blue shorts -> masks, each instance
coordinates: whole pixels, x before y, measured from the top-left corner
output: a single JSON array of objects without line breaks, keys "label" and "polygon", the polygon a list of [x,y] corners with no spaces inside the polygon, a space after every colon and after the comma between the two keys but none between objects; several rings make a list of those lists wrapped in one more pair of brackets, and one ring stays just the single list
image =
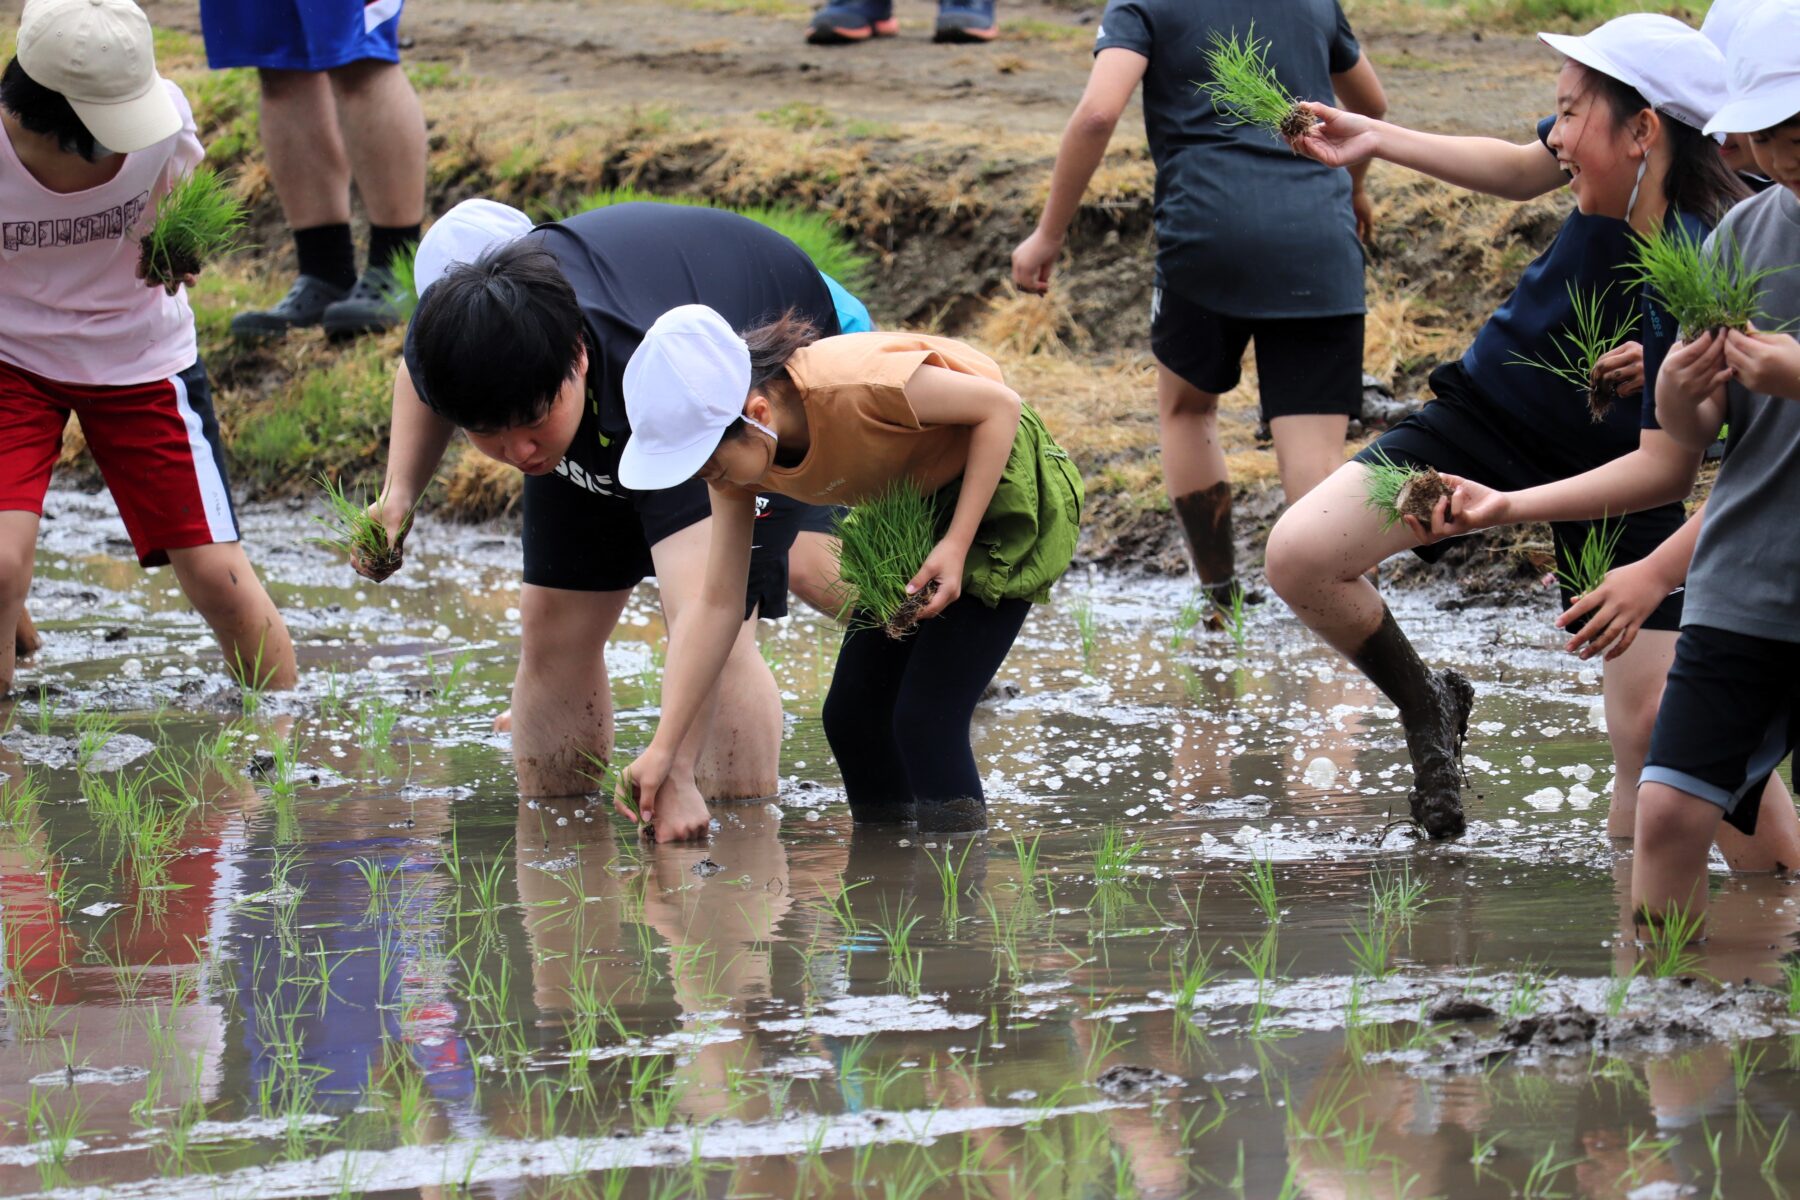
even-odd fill
[{"label": "blue shorts", "polygon": [[364,60],[399,62],[398,27],[403,0],[199,0],[208,64],[215,69],[242,67],[303,71],[324,71]]}]

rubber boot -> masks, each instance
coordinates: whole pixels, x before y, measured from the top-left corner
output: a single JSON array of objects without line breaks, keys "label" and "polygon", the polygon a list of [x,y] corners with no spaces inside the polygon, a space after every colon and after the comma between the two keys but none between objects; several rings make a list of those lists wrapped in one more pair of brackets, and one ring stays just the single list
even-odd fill
[{"label": "rubber boot", "polygon": [[[1171,503],[1179,523],[1204,596],[1211,602],[1205,623],[1208,629],[1216,632],[1225,628],[1234,590],[1241,586],[1235,574],[1235,547],[1232,516],[1232,493],[1229,481],[1221,481],[1211,486],[1173,499]],[[1246,589],[1244,597],[1246,603],[1259,603],[1263,597]]]},{"label": "rubber boot", "polygon": [[1434,841],[1461,837],[1466,827],[1461,800],[1462,770],[1459,761],[1473,700],[1473,689],[1467,679],[1454,670],[1429,671],[1384,604],[1382,623],[1350,659],[1398,707],[1415,775],[1409,797],[1411,815]]},{"label": "rubber boot", "polygon": [[888,797],[877,799],[863,797],[847,798],[852,822],[858,826],[883,826],[912,824],[916,818],[915,805],[911,798]]},{"label": "rubber boot", "polygon": [[21,659],[29,658],[41,648],[42,638],[36,629],[28,611],[22,608],[15,629],[15,642],[16,658]]}]

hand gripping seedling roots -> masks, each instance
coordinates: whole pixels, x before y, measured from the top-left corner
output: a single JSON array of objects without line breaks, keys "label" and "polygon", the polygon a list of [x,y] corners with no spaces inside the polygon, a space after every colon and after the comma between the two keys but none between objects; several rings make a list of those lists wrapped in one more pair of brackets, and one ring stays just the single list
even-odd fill
[{"label": "hand gripping seedling roots", "polygon": [[[351,499],[335,479],[321,475],[316,479],[324,493],[327,512],[313,519],[331,535],[309,539],[316,545],[342,553],[354,563],[382,578],[399,568],[402,560],[402,549],[398,542],[390,545],[386,528],[368,514],[368,506],[359,499]],[[401,531],[402,539],[410,528],[417,505],[407,512]]]},{"label": "hand gripping seedling roots", "polygon": [[144,278],[167,287],[179,283],[183,277],[197,273],[207,261],[234,248],[247,218],[244,207],[213,169],[201,165],[179,182],[157,204],[154,221],[139,243]]},{"label": "hand gripping seedling roots", "polygon": [[1651,236],[1638,239],[1636,254],[1630,266],[1630,282],[1648,287],[1658,295],[1688,339],[1719,330],[1740,330],[1769,316],[1763,307],[1763,281],[1792,265],[1747,270],[1740,248],[1727,234],[1715,234],[1715,244],[1707,246],[1681,226],[1662,228]]},{"label": "hand gripping seedling roots", "polygon": [[1438,503],[1452,493],[1434,468],[1404,466],[1393,461],[1378,447],[1374,453],[1375,461],[1366,464],[1367,506],[1383,517],[1383,532],[1391,529],[1406,516],[1412,516],[1428,527]]},{"label": "hand gripping seedling roots", "polygon": [[1261,126],[1289,142],[1306,134],[1316,123],[1314,116],[1280,81],[1265,59],[1269,43],[1256,41],[1253,24],[1242,42],[1235,35],[1213,34],[1212,48],[1205,53],[1211,80],[1195,85],[1208,94],[1217,109],[1235,119],[1232,123]]},{"label": "hand gripping seedling roots", "polygon": [[859,504],[835,522],[834,533],[838,539],[839,601],[854,628],[879,628],[895,639],[904,638],[916,625],[919,612],[937,591],[935,581],[909,596],[905,588],[937,544],[937,512],[932,502],[908,482],[895,483],[872,500]]},{"label": "hand gripping seedling roots", "polygon": [[1620,395],[1612,380],[1599,377],[1599,360],[1634,336],[1639,317],[1635,311],[1615,324],[1608,324],[1605,307],[1611,284],[1597,292],[1584,291],[1571,282],[1567,288],[1575,321],[1551,339],[1556,351],[1556,361],[1548,357],[1536,358],[1515,354],[1507,364],[1528,366],[1547,371],[1585,394],[1591,421],[1598,423],[1605,420]]}]

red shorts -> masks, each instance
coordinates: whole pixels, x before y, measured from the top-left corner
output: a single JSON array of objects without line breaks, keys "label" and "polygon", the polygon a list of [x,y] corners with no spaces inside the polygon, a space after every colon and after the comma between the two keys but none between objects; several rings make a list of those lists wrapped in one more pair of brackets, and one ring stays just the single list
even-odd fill
[{"label": "red shorts", "polygon": [[0,362],[0,511],[27,511],[41,516],[49,480],[60,453],[63,431],[71,411],[79,418],[86,442],[124,521],[142,566],[167,565],[170,550],[239,540],[205,369],[200,362],[169,380],[122,388],[59,383]]}]

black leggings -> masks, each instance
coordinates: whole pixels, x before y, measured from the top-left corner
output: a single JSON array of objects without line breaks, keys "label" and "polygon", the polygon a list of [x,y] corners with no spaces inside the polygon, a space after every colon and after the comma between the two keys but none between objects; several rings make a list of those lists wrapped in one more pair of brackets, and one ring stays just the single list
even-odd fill
[{"label": "black leggings", "polygon": [[879,629],[852,629],[845,636],[822,714],[824,728],[852,804],[874,806],[982,797],[981,778],[968,737],[974,708],[1016,639],[1031,606],[1028,600],[1003,600],[994,608],[965,595],[903,640],[892,639]]}]

